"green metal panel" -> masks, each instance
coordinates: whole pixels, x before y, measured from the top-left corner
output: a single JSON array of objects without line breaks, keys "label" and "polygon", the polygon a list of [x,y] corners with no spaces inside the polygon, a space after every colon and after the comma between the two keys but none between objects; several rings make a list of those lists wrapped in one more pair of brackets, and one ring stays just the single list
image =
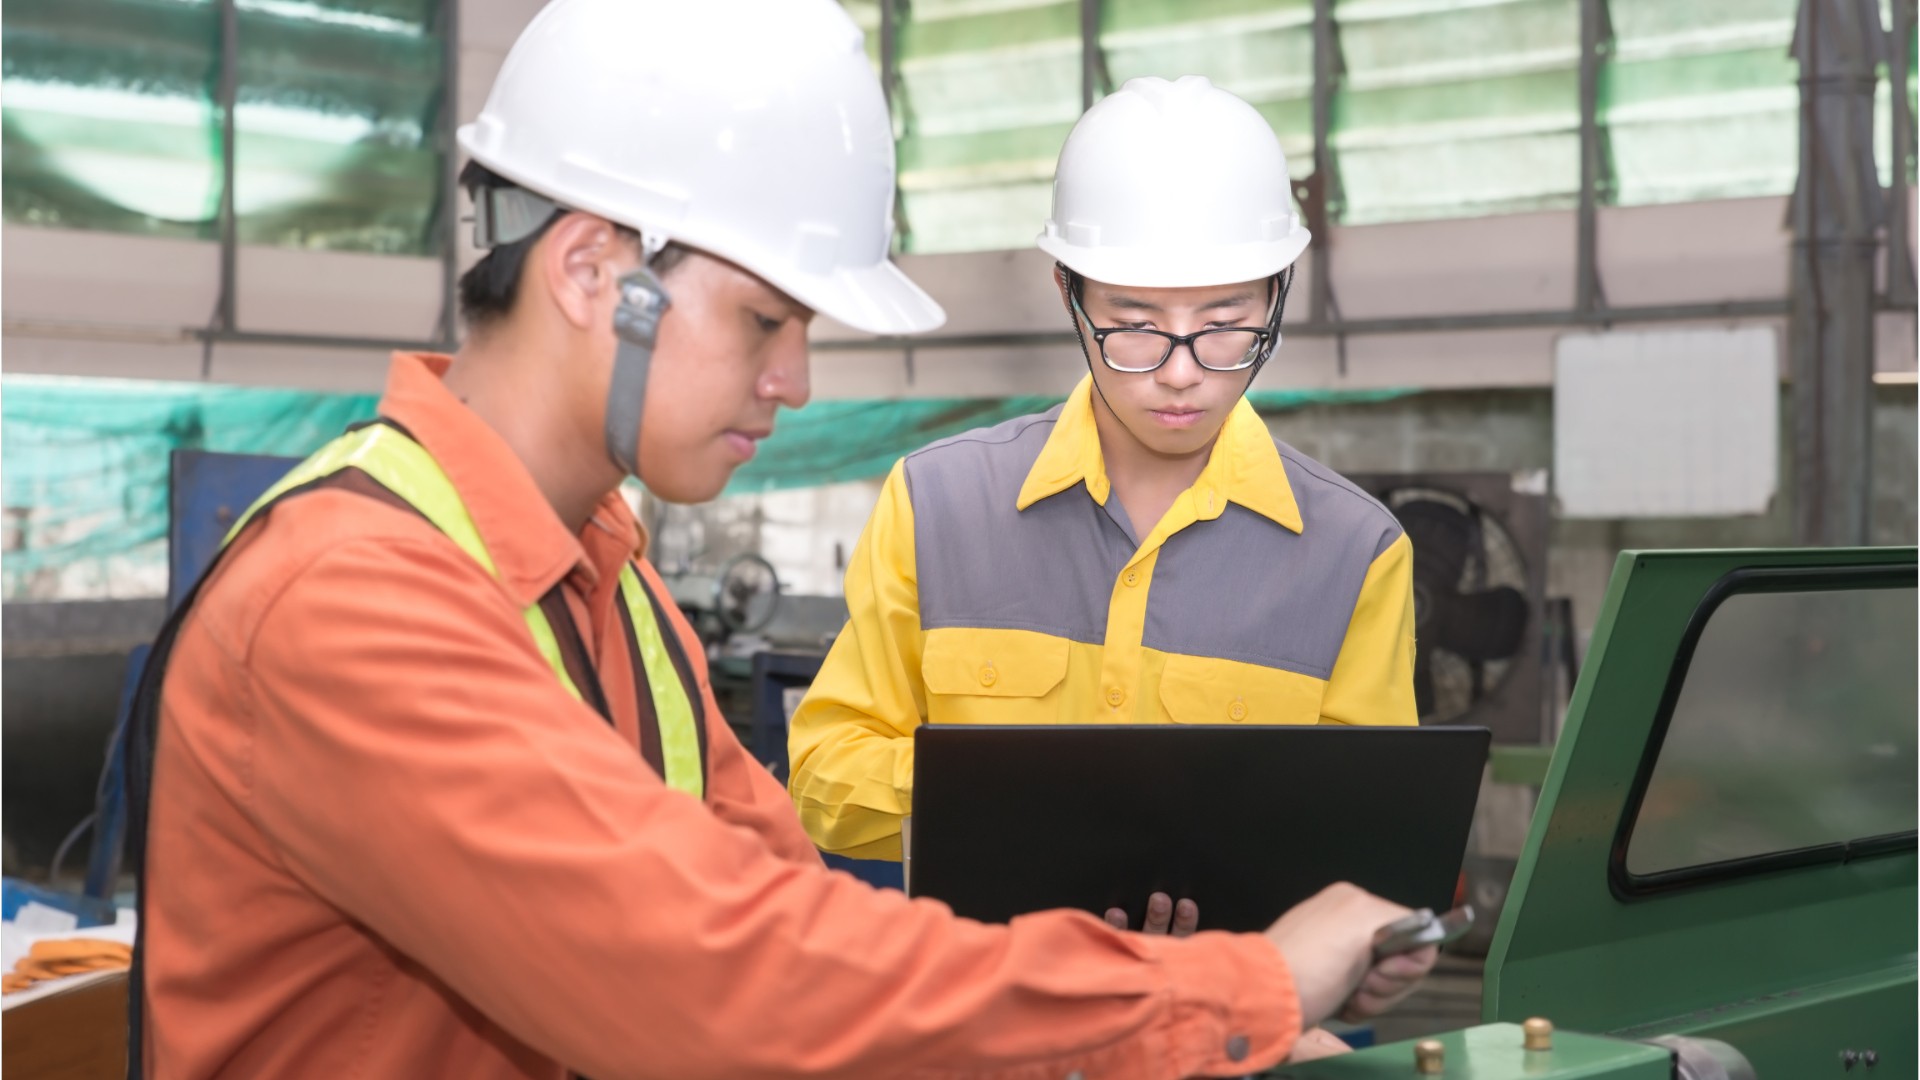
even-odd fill
[{"label": "green metal panel", "polygon": [[1638,1034],[1693,1034],[1725,1039],[1747,1054],[1761,1076],[1797,1076],[1831,1069],[1840,1049],[1874,1047],[1893,1074],[1914,1075],[1916,858],[1912,850],[1854,861],[1783,870],[1626,900],[1609,887],[1609,855],[1681,641],[1702,599],[1725,575],[1747,567],[1803,569],[1876,565],[1915,566],[1914,548],[1725,552],[1627,552],[1618,562],[1487,963],[1484,1014],[1490,1020],[1546,1016],[1564,1029]]},{"label": "green metal panel", "polygon": [[1761,996],[1615,1032],[1619,1037],[1636,1038],[1673,1034],[1720,1040],[1742,1051],[1762,1078],[1828,1076],[1840,1071],[1841,1052],[1873,1050],[1879,1063],[1866,1077],[1920,1077],[1920,1060],[1916,1059],[1915,986],[1913,961],[1909,958],[1863,974]]},{"label": "green metal panel", "polygon": [[1522,745],[1494,746],[1490,754],[1491,776],[1494,783],[1534,786],[1542,785],[1547,774],[1553,751],[1552,746]]},{"label": "green metal panel", "polygon": [[[1604,1077],[1610,1080],[1672,1080],[1671,1053],[1663,1048],[1612,1038],[1557,1031],[1551,1051],[1525,1051],[1522,1030],[1518,1024],[1498,1023],[1466,1029],[1435,1037],[1445,1048],[1445,1071],[1440,1075],[1451,1080],[1569,1080]],[[1272,1076],[1280,1080],[1415,1080],[1413,1041],[1408,1041],[1360,1050],[1348,1054],[1281,1068]]]}]

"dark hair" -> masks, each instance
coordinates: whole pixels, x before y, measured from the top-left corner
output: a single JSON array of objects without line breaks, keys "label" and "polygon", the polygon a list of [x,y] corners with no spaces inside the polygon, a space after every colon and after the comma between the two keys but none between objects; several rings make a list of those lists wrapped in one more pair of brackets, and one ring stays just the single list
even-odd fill
[{"label": "dark hair", "polygon": [[[519,240],[490,249],[459,279],[459,306],[461,315],[471,329],[484,330],[510,314],[518,294],[527,255],[566,210],[559,210],[531,234]],[[469,161],[459,178],[459,184],[477,201],[485,190],[512,187],[512,183],[476,161]],[[686,257],[688,249],[671,242],[656,255],[650,264],[655,273],[663,278]],[[616,230],[622,237],[638,240],[638,232],[616,223]]]}]

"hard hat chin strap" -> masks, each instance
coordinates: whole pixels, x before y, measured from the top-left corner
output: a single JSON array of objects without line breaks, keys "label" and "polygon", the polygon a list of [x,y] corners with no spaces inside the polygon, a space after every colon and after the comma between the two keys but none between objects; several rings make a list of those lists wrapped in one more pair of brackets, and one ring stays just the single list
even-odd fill
[{"label": "hard hat chin strap", "polygon": [[642,266],[618,280],[619,304],[613,316],[617,347],[605,414],[604,433],[606,449],[613,461],[636,479],[640,478],[639,452],[641,424],[644,412],[647,385],[660,324],[671,303],[667,290],[649,265],[666,244],[665,238],[649,232],[642,232]]},{"label": "hard hat chin strap", "polygon": [[1294,278],[1295,266],[1291,264],[1272,279],[1276,287],[1266,328],[1270,336],[1264,355],[1253,367],[1248,386],[1278,350],[1282,341],[1280,325],[1286,302]]},{"label": "hard hat chin strap", "polygon": [[[644,411],[647,383],[661,320],[671,305],[669,295],[650,265],[667,243],[667,238],[646,230],[641,231],[641,266],[618,281],[619,303],[613,318],[617,347],[604,421],[605,446],[612,460],[630,475],[639,478],[640,427]],[[504,186],[475,191],[474,244],[484,250],[514,243],[534,235],[565,208],[548,198],[519,187]]]},{"label": "hard hat chin strap", "polygon": [[550,199],[519,187],[501,186],[481,187],[473,192],[473,245],[483,251],[518,242],[536,234],[564,209]]},{"label": "hard hat chin strap", "polygon": [[[1117,418],[1118,414],[1105,397],[1094,368],[1094,349],[1090,349],[1081,327],[1081,315],[1070,308],[1075,333],[1089,370],[1090,381],[1094,392],[1113,415]],[[1061,263],[1055,263],[1063,275],[1068,290],[1079,297],[1081,279],[1075,271]]]}]

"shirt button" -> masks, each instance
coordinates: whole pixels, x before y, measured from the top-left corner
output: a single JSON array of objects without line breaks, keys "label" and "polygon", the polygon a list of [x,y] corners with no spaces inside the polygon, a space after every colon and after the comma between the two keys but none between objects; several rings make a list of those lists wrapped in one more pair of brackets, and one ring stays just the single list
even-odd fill
[{"label": "shirt button", "polygon": [[982,685],[990,687],[994,685],[997,681],[997,673],[991,662],[980,669],[979,678]]},{"label": "shirt button", "polygon": [[1137,585],[1140,579],[1140,573],[1136,570],[1128,570],[1123,577],[1124,584],[1130,587]]},{"label": "shirt button", "polygon": [[1228,1040],[1225,1047],[1225,1052],[1229,1060],[1237,1063],[1244,1060],[1250,1052],[1250,1046],[1248,1038],[1243,1035],[1235,1035]]},{"label": "shirt button", "polygon": [[1067,1075],[1065,1080],[1085,1080],[1083,1071],[1076,1071]]},{"label": "shirt button", "polygon": [[1118,707],[1124,702],[1125,698],[1124,691],[1117,687],[1109,688],[1107,695],[1107,700],[1111,706]]},{"label": "shirt button", "polygon": [[1236,699],[1230,706],[1228,712],[1231,719],[1237,721],[1243,720],[1247,715],[1247,708],[1242,700]]}]

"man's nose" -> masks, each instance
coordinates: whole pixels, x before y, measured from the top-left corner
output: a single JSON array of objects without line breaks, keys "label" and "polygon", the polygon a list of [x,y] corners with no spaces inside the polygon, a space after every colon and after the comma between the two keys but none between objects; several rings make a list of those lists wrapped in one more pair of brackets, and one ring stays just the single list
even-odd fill
[{"label": "man's nose", "polygon": [[1198,363],[1194,342],[1176,344],[1167,360],[1156,372],[1157,381],[1171,389],[1184,390],[1199,384],[1205,377],[1205,369]]},{"label": "man's nose", "polygon": [[[760,384],[761,396],[770,398],[789,408],[797,409],[805,405],[810,398],[810,360],[805,325],[797,325],[784,332]],[[791,334],[791,341],[785,340]]]}]

